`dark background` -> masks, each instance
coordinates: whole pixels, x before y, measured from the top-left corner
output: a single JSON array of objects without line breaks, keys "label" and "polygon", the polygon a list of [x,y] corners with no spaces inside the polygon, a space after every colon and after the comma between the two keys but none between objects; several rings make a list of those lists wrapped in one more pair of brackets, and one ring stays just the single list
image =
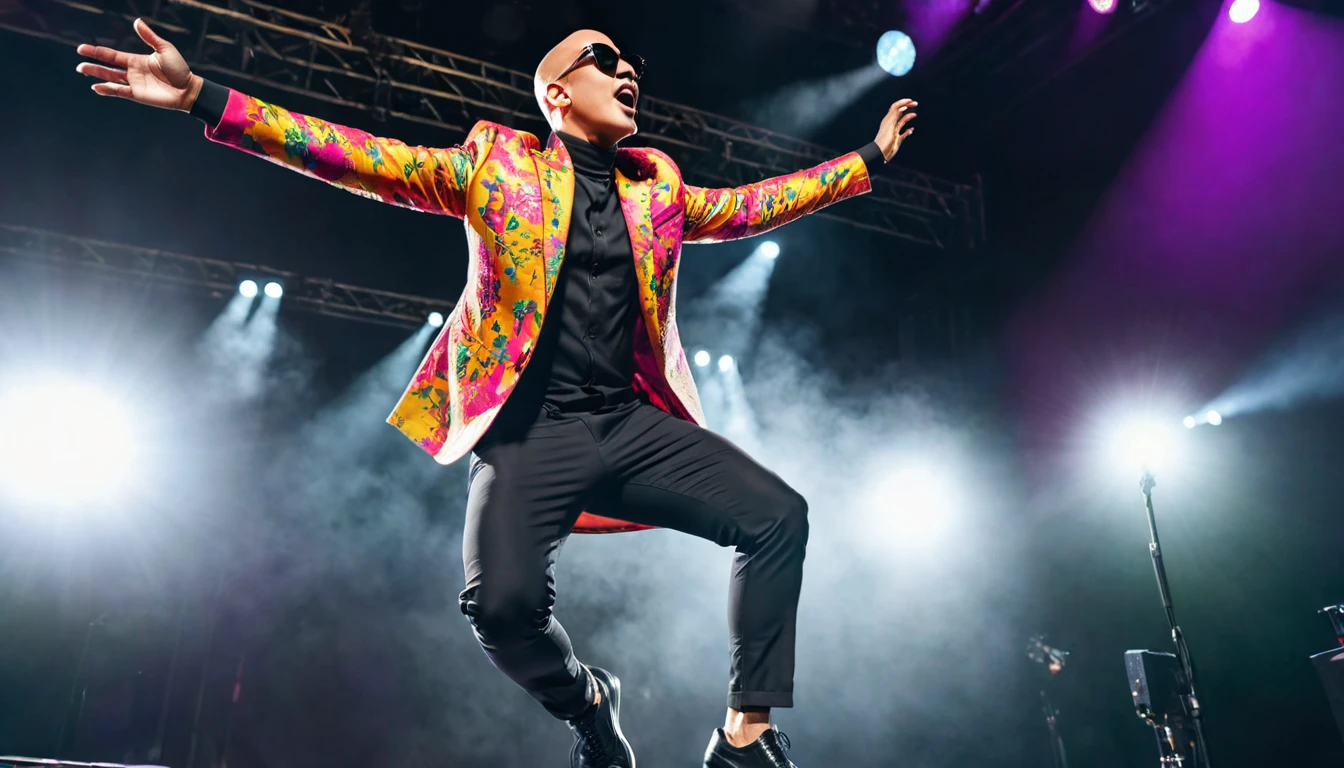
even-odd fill
[{"label": "dark background", "polygon": [[[885,394],[894,371],[941,393],[943,404],[978,424],[994,470],[975,481],[997,501],[986,529],[1002,546],[964,544],[939,559],[983,564],[969,590],[1001,589],[1002,609],[956,617],[946,657],[996,661],[911,692],[881,667],[846,671],[865,678],[858,702],[846,678],[818,681],[818,698],[785,721],[826,720],[828,737],[795,738],[800,765],[833,764],[823,747],[859,765],[1048,765],[1037,696],[1039,671],[1020,650],[1035,631],[1074,653],[1052,690],[1075,765],[1136,765],[1155,760],[1151,738],[1128,705],[1120,657],[1125,648],[1167,649],[1167,634],[1152,576],[1139,497],[1133,483],[1092,481],[1069,427],[1114,392],[1147,398],[1180,381],[1179,406],[1190,410],[1213,398],[1298,326],[1339,306],[1344,278],[1337,238],[1286,307],[1264,322],[1239,324],[1195,290],[1150,303],[1150,285],[1114,283],[1102,304],[1128,312],[1056,314],[1047,322],[1088,329],[1044,371],[1021,364],[1031,322],[1054,282],[1087,257],[1075,244],[1151,130],[1219,12],[1216,2],[1174,3],[1044,87],[987,97],[994,80],[887,80],[828,123],[814,139],[845,150],[870,140],[886,103],[908,94],[920,100],[918,131],[897,162],[951,178],[983,178],[989,247],[983,254],[944,254],[815,219],[788,228],[766,303],[765,323],[786,329],[848,402]],[[145,761],[142,733],[155,733],[166,686],[164,764],[184,765],[202,660],[208,657],[199,759],[217,760],[239,658],[246,692],[233,716],[228,758],[236,765],[396,763],[482,766],[480,742],[519,743],[507,764],[537,765],[527,744],[564,745],[564,733],[514,699],[498,705],[492,677],[455,605],[463,466],[440,470],[384,427],[328,474],[297,470],[305,425],[406,336],[404,331],[281,311],[303,390],[278,389],[259,411],[225,418],[195,407],[186,349],[225,301],[97,282],[6,262],[0,275],[7,366],[25,346],[62,361],[142,360],[182,386],[157,404],[167,445],[158,463],[159,493],[134,515],[91,516],[77,526],[0,509],[0,752],[51,756],[60,734],[87,625],[98,616],[83,670],[96,692],[71,757]],[[452,300],[465,278],[463,238],[454,222],[369,203],[206,143],[196,120],[93,96],[73,69],[78,57],[56,44],[3,33],[0,221],[215,258],[249,261],[362,285]],[[1165,544],[1179,614],[1199,663],[1213,755],[1219,766],[1344,765],[1344,751],[1308,657],[1334,643],[1318,607],[1344,599],[1342,405],[1329,399],[1241,416],[1195,434],[1205,457],[1198,473],[1158,485]],[[435,3],[418,15],[379,5],[375,28],[529,71],[540,54],[570,27],[596,25],[652,62],[645,93],[746,119],[762,94],[868,63],[872,49],[773,23],[729,3],[688,2],[673,8],[572,2],[532,10],[523,37],[507,44],[477,33],[489,8]],[[644,744],[676,743],[689,761],[718,715],[717,698],[631,714]],[[401,495],[355,491],[317,524],[303,515],[304,482],[324,483],[323,496],[341,495],[341,471],[397,474],[418,490]],[[703,295],[753,247],[737,244],[687,252],[679,290],[683,306]],[[421,125],[369,125],[367,115],[250,88],[291,108],[424,144],[456,141]],[[593,592],[564,614],[580,644],[587,625],[652,618]],[[1285,166],[1339,165],[1340,157],[1295,154],[1292,135],[1268,135]],[[903,630],[881,637],[893,659],[936,653]],[[885,727],[849,731],[836,711],[855,709],[890,714]],[[434,654],[411,633],[421,622],[452,628]],[[894,324],[911,323],[937,338],[901,348]],[[891,576],[856,565],[850,584],[859,593]],[[1230,122],[1259,120],[1255,102],[1224,104]],[[747,383],[767,388],[772,369],[746,360]],[[887,295],[920,294],[919,307],[890,306]],[[177,677],[168,685],[168,658],[181,632]],[[637,595],[644,578],[634,568],[621,578]],[[1264,248],[1255,255],[1271,264],[1293,255]],[[1306,214],[1329,223],[1338,209]],[[825,652],[843,657],[845,637]]]}]

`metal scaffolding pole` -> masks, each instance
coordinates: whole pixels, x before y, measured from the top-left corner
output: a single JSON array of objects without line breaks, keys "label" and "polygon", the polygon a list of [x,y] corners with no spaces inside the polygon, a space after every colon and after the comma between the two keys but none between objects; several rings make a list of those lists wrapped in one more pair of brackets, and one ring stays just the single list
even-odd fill
[{"label": "metal scaffolding pole", "polygon": [[[75,0],[33,0],[0,17],[0,28],[62,42],[142,47],[129,22],[142,16],[178,45],[196,70],[229,76],[370,113],[376,121],[392,117],[447,129],[459,141],[477,119],[492,119],[522,128],[545,129],[533,103],[531,75],[409,41],[351,28],[251,0],[109,0],[97,7]],[[832,149],[679,104],[643,97],[640,104],[641,138],[674,154],[690,182],[733,187],[814,165],[839,155]],[[873,192],[817,215],[935,248],[963,252],[985,245],[980,182],[957,183],[907,169],[891,168],[875,179]]]},{"label": "metal scaffolding pole", "polygon": [[227,295],[238,289],[240,281],[273,279],[283,282],[285,307],[297,307],[322,314],[400,327],[417,328],[425,323],[429,314],[436,311],[448,316],[454,301],[402,294],[356,286],[259,265],[205,258],[0,223],[0,254],[133,283],[149,283],[162,286],[200,290],[212,294]]}]

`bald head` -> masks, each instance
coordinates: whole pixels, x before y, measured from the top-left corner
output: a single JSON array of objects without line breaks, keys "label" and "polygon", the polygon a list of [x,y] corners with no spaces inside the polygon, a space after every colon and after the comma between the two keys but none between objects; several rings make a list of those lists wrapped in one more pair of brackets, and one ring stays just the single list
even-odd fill
[{"label": "bald head", "polygon": [[584,29],[570,34],[547,53],[538,65],[534,78],[534,93],[542,113],[553,130],[563,130],[599,144],[610,145],[636,132],[633,109],[626,110],[615,98],[621,82],[633,84],[633,69],[628,62],[621,61],[614,76],[594,66],[581,66],[560,80],[561,74],[575,62],[588,44],[601,43],[619,51],[611,38],[599,31]]},{"label": "bald head", "polygon": [[614,44],[608,36],[598,31],[585,29],[572,33],[550,50],[539,63],[534,78],[534,91],[540,108],[550,123],[550,113],[554,107],[548,102],[547,95],[548,86],[569,66],[573,63],[588,44],[595,43],[604,43],[615,48]]}]

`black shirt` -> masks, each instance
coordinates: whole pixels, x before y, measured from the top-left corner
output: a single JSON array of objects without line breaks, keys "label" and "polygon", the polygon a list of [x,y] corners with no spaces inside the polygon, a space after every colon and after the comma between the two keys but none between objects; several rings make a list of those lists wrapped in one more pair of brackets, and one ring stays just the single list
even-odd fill
[{"label": "black shirt", "polygon": [[633,400],[633,342],[640,308],[632,247],[615,182],[616,148],[604,149],[564,132],[557,134],[570,155],[575,174],[572,213],[565,254],[536,349],[527,369],[538,368],[533,377],[547,372],[546,402],[565,412],[588,411]]}]

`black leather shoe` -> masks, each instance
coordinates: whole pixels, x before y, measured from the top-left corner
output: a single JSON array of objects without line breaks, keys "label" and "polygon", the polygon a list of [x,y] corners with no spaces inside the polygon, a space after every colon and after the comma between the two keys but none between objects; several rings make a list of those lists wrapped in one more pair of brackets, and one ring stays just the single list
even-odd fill
[{"label": "black leather shoe", "polygon": [[789,759],[785,751],[791,746],[786,735],[773,726],[754,742],[742,748],[735,747],[731,745],[722,729],[717,729],[712,736],[706,752],[704,764],[705,768],[798,768]]},{"label": "black leather shoe", "polygon": [[571,753],[571,768],[635,768],[636,764],[632,749],[622,733],[619,725],[620,681],[615,675],[596,667],[587,667],[600,690],[602,698],[600,703],[589,708],[584,714],[568,723],[577,738]]}]

